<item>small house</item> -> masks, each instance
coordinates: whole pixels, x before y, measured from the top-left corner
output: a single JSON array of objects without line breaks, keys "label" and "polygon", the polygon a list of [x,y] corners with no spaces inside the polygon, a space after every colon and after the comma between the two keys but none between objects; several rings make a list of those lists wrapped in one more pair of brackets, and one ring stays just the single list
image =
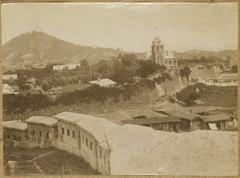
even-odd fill
[{"label": "small house", "polygon": [[117,85],[117,83],[116,82],[111,80],[107,78],[103,79],[100,79],[92,81],[89,81],[90,84],[95,84],[101,87],[113,87]]},{"label": "small house", "polygon": [[19,88],[16,86],[11,86],[8,84],[3,84],[3,86],[2,90],[3,94],[18,94],[19,92]]},{"label": "small house", "polygon": [[61,71],[67,68],[66,65],[60,64],[55,64],[57,65],[53,65],[53,70],[56,71]]},{"label": "small house", "polygon": [[3,78],[2,76],[3,80],[3,81],[16,80],[18,79],[18,75],[16,74],[3,74]]},{"label": "small house", "polygon": [[29,145],[32,147],[48,147],[52,146],[53,141],[57,139],[58,135],[57,124],[57,120],[51,117],[39,116],[33,116],[26,120],[28,127],[28,133]]},{"label": "small house", "polygon": [[181,121],[181,120],[175,117],[170,117],[166,116],[164,117],[146,118],[137,119],[127,120],[122,121],[123,124],[130,124],[143,126],[150,127],[156,130],[169,131],[178,131],[180,129]]},{"label": "small house", "polygon": [[192,112],[190,108],[188,112],[187,109],[181,109],[181,110],[178,108],[169,108],[166,110],[156,109],[154,109],[158,111],[157,112],[166,114],[167,115],[171,117],[176,117],[180,119],[181,119],[181,130],[194,130],[201,129],[202,127],[202,123],[201,116]]},{"label": "small house", "polygon": [[9,121],[3,121],[3,132],[4,140],[8,142],[12,142],[14,146],[15,146],[27,140],[27,125],[26,123],[19,120],[13,120]]},{"label": "small house", "polygon": [[224,129],[228,128],[228,126],[231,121],[231,117],[229,115],[225,114],[216,114],[218,115],[214,115],[202,116],[201,118],[203,121],[203,129],[212,130]]},{"label": "small house", "polygon": [[166,66],[166,68],[170,70],[175,69],[179,68],[178,67],[178,62],[176,57],[172,51],[169,51],[165,50],[164,61],[164,66]]},{"label": "small house", "polygon": [[150,127],[156,130],[171,131],[178,131],[180,128],[181,124],[181,120],[176,117],[166,115],[161,113],[155,112],[149,109],[128,109],[123,111],[125,114],[132,118],[133,119],[124,120],[123,119],[122,124],[130,124],[143,126]]}]

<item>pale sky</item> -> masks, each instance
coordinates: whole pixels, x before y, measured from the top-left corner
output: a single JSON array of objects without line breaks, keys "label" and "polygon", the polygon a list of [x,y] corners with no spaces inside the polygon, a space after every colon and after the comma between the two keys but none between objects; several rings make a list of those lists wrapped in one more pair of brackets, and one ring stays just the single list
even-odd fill
[{"label": "pale sky", "polygon": [[203,50],[214,50],[237,49],[238,36],[238,30],[237,3],[64,3],[60,4],[40,3],[21,3],[17,4],[6,4],[2,5],[2,39],[4,43],[18,35],[30,31],[42,31],[61,39],[77,44],[102,47],[119,48],[129,51],[142,52],[150,51],[151,42],[155,36],[159,36],[168,50],[182,51],[194,49]]}]

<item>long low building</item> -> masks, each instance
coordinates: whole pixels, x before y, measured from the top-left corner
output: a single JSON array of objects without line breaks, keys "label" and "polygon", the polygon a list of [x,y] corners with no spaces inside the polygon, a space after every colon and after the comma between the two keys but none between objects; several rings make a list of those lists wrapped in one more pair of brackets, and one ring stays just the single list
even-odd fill
[{"label": "long low building", "polygon": [[133,109],[129,109],[122,111],[121,112],[125,115],[131,118],[131,119],[122,120],[121,123],[124,124],[130,124],[143,126],[150,127],[156,130],[171,131],[179,131],[180,129],[182,120],[181,120],[178,118],[173,116],[169,116],[166,114],[159,113],[151,110],[149,109],[137,109],[131,108]]},{"label": "long low building", "polygon": [[[81,157],[93,168],[103,175],[179,175],[224,176],[232,176],[238,174],[238,134],[235,132],[215,132],[204,130],[189,132],[178,133],[157,131],[151,128],[128,124],[123,125],[119,125],[108,120],[88,115],[68,112],[63,112],[52,117],[50,127],[57,127],[58,137],[52,140],[52,146],[56,147]],[[50,118],[40,119],[35,117],[26,121],[30,124],[48,125],[49,128]],[[54,125],[57,120],[57,126]]]},{"label": "long low building", "polygon": [[182,121],[176,117],[172,117],[164,116],[166,117],[149,118],[134,119],[130,120],[123,120],[122,123],[125,124],[130,124],[142,126],[150,127],[157,130],[168,131],[176,131],[180,130],[181,124]]}]

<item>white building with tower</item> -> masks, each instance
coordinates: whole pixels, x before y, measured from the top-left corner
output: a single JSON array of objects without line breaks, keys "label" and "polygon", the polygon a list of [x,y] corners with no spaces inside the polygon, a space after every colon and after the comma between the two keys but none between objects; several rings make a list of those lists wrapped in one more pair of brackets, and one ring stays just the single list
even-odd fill
[{"label": "white building with tower", "polygon": [[163,45],[159,37],[155,37],[155,38],[152,42],[152,58],[153,62],[159,65],[164,66],[168,69],[171,70],[176,70],[178,67],[178,62],[176,57],[173,52],[165,50]]}]

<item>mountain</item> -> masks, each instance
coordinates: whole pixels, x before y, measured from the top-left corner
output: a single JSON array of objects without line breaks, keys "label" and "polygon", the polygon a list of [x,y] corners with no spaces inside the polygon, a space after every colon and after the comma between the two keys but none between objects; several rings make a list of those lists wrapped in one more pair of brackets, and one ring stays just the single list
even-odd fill
[{"label": "mountain", "polygon": [[220,58],[224,60],[230,59],[233,63],[237,63],[238,61],[238,50],[224,50],[216,52],[215,51],[197,50],[188,50],[190,51],[180,52],[175,52],[176,57],[180,60],[182,59],[186,60],[197,59],[201,59],[201,57],[205,57],[209,58],[213,57],[214,58]]},{"label": "mountain", "polygon": [[[6,43],[2,46],[3,52],[3,63],[4,71],[24,68],[39,67],[43,67],[50,63],[60,63],[64,64],[69,63],[80,63],[80,60],[87,59],[90,64],[96,63],[100,60],[104,59],[108,60],[113,57],[118,56],[121,51],[117,49],[105,48],[97,47],[93,47],[78,45],[62,40],[47,34],[43,32],[38,32],[35,31],[22,34],[14,38]],[[175,52],[176,57],[180,60],[183,59],[185,60],[188,59],[190,60],[195,58],[199,59],[203,56],[208,57],[212,56],[217,57],[224,59],[230,58],[232,62],[237,63],[238,59],[238,50],[227,50],[216,52],[211,51],[207,51],[191,50],[192,51],[180,52]],[[140,59],[147,59],[146,54],[144,53],[133,53]]]},{"label": "mountain", "polygon": [[20,35],[14,38],[3,45],[3,62],[4,70],[10,70],[22,68],[35,67],[43,67],[49,63],[79,63],[83,59],[87,59],[90,64],[95,63],[100,60],[105,59],[107,60],[113,58],[111,57],[116,56],[121,52],[117,49],[103,48],[97,47],[95,48],[86,46],[78,45],[56,38],[43,32],[38,32],[34,31],[32,32],[28,32]]}]

